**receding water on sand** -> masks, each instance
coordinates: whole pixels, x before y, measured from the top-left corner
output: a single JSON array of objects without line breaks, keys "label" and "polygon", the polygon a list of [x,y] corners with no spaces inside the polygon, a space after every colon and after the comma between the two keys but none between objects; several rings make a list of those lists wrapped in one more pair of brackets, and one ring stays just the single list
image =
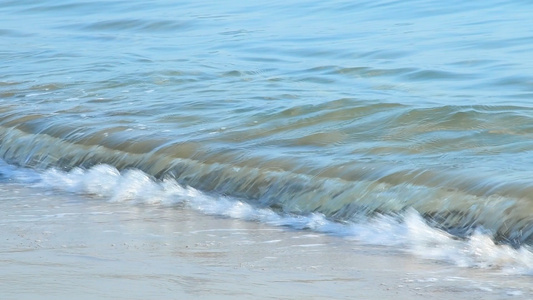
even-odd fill
[{"label": "receding water on sand", "polygon": [[237,297],[251,299],[351,299],[355,298],[378,299],[420,299],[430,297],[434,299],[498,299],[509,296],[519,299],[528,299],[533,293],[529,276],[503,274],[497,270],[462,268],[438,261],[422,260],[417,256],[393,247],[370,245],[344,238],[311,231],[267,225],[259,222],[205,215],[187,207],[146,204],[129,205],[66,192],[54,192],[38,187],[32,188],[10,183],[2,185],[1,220],[0,224],[2,231],[0,285],[3,299],[53,299],[73,297],[77,299],[232,299]]}]

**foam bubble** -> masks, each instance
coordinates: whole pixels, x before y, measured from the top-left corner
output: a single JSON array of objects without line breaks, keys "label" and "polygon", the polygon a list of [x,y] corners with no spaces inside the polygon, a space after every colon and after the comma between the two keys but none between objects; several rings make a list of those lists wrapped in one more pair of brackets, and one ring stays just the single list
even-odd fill
[{"label": "foam bubble", "polygon": [[505,273],[528,274],[533,274],[533,252],[525,246],[518,249],[515,249],[507,245],[498,245],[486,234],[479,230],[475,232],[469,237],[465,239],[458,239],[440,230],[433,228],[426,224],[420,215],[415,212],[411,212],[407,214],[404,223],[407,228],[407,232],[408,250],[416,255],[424,258],[449,262],[462,267],[470,267],[492,269],[500,269]]},{"label": "foam bubble", "polygon": [[41,181],[36,184],[37,186],[62,190],[75,193],[92,195],[98,197],[106,198],[111,202],[126,202],[130,201],[135,203],[156,204],[172,205],[178,203],[180,199],[176,197],[184,193],[182,188],[176,183],[172,181],[157,182],[141,171],[137,170],[130,170],[126,171],[121,174],[117,169],[108,165],[98,165],[86,171],[79,168],[75,168],[69,172],[65,172],[54,169],[50,169],[44,172],[41,176]]}]

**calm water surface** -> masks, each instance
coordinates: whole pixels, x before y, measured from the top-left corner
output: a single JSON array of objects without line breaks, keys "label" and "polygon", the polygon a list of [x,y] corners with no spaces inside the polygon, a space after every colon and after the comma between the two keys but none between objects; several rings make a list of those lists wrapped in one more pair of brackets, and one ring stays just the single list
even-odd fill
[{"label": "calm water surface", "polygon": [[329,220],[354,223],[376,215],[403,216],[406,211],[416,210],[429,224],[462,238],[481,228],[497,242],[517,246],[533,244],[533,4],[528,1],[305,1],[240,1],[0,1],[0,157],[11,164],[42,170],[85,170],[104,164],[121,171],[137,168],[155,180],[169,179],[212,195],[221,195],[286,215],[322,214]]}]

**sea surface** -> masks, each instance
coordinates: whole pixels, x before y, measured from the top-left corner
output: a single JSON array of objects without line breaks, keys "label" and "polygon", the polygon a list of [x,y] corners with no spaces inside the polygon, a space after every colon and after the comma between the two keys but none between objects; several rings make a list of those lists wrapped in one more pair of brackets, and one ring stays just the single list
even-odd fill
[{"label": "sea surface", "polygon": [[150,1],[0,0],[0,185],[21,184],[29,189],[40,187],[54,192],[82,194],[90,201],[96,199],[132,205],[160,205],[195,210],[202,213],[336,235],[364,243],[404,248],[420,257],[440,260],[466,267],[508,269],[521,274],[533,275],[533,1],[414,1],[319,1],[315,0],[255,1]]}]

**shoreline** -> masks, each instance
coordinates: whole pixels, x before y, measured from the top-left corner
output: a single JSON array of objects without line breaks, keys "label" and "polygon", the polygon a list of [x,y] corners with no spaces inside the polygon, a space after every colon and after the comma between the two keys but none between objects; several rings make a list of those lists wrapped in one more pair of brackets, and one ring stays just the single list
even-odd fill
[{"label": "shoreline", "polygon": [[389,247],[363,245],[341,238],[308,231],[299,231],[284,227],[274,227],[259,223],[204,215],[186,208],[115,203],[67,193],[58,193],[5,183],[0,188],[3,194],[1,201],[3,241],[1,247],[0,293],[3,299],[54,299],[72,297],[79,299],[231,299],[237,298],[256,299],[421,299],[429,297],[433,299],[500,299],[510,297],[514,299],[529,299],[533,293],[533,288],[529,287],[529,278],[522,276],[502,276],[490,271],[457,267],[425,260]]}]

